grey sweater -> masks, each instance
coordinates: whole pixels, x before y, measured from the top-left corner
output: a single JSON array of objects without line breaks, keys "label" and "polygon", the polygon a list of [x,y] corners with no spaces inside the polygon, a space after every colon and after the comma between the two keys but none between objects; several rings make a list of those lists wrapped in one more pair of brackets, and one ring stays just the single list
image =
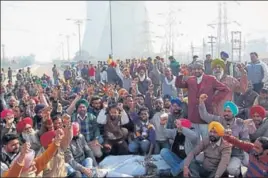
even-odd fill
[{"label": "grey sweater", "polygon": [[[201,119],[208,123],[215,121],[219,122],[226,128],[230,125],[232,131],[232,135],[242,140],[248,141],[249,139],[249,135],[247,127],[244,124],[243,120],[239,118],[234,118],[234,119],[230,121],[226,121],[223,117],[215,115],[213,115],[207,112],[206,108],[204,103],[200,103],[202,104],[199,104],[199,112]],[[234,147],[233,147],[231,156],[235,156],[240,158],[243,159],[244,155],[244,151],[238,148]]]},{"label": "grey sweater", "polygon": [[69,147],[65,152],[65,159],[66,163],[69,163],[71,167],[77,170],[81,171],[83,167],[81,163],[87,158],[91,158],[93,161],[93,166],[97,166],[97,163],[95,159],[94,155],[92,151],[89,147],[86,141],[84,136],[81,134],[79,134],[78,138],[74,139],[73,138]]}]

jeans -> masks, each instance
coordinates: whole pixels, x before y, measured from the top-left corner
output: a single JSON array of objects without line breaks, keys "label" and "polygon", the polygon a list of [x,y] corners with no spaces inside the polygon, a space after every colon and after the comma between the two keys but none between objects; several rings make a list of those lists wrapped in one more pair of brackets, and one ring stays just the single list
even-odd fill
[{"label": "jeans", "polygon": [[264,84],[263,83],[259,83],[257,84],[253,84],[253,90],[259,94],[260,94],[261,89],[262,89]]},{"label": "jeans", "polygon": [[135,139],[135,140],[130,142],[128,147],[130,152],[133,153],[138,153],[139,151],[140,149],[143,155],[144,154],[148,153],[148,152],[150,148],[150,141],[145,139],[143,140]]},{"label": "jeans", "polygon": [[167,140],[165,141],[156,141],[154,150],[154,154],[159,154],[161,149],[166,148],[168,148],[169,150],[170,146],[169,141]]},{"label": "jeans", "polygon": [[[81,165],[85,167],[86,168],[92,168],[93,166],[93,162],[91,158],[87,158],[83,161],[82,161]],[[75,172],[75,170],[68,164],[66,164],[67,174],[69,175]],[[87,176],[82,173],[82,177],[85,178],[87,178]]]},{"label": "jeans", "polygon": [[183,171],[184,161],[184,160],[180,158],[174,153],[170,150],[166,148],[163,148],[160,153],[161,156],[165,161],[171,168],[171,173],[173,176],[177,176],[178,175]]},{"label": "jeans", "polygon": [[239,176],[241,172],[242,160],[238,157],[232,156],[234,157],[231,157],[230,161],[227,168],[227,171],[230,175],[235,176]]}]

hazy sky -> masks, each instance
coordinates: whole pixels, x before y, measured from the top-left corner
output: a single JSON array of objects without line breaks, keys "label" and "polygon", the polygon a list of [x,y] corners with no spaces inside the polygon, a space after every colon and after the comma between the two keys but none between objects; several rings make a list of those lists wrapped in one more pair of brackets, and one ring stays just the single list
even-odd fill
[{"label": "hazy sky", "polygon": [[[50,1],[1,1],[1,43],[6,45],[5,51],[7,56],[27,55],[33,53],[37,55],[37,60],[42,61],[46,61],[61,56],[61,41],[64,44],[65,58],[67,57],[66,38],[60,35],[72,34],[70,41],[70,45],[71,57],[78,49],[78,43],[77,26],[71,22],[66,20],[66,18],[86,18],[86,6],[84,1],[64,1],[66,2]],[[196,2],[192,1],[163,2],[159,1],[148,1],[147,6],[149,13],[150,20],[152,21],[151,28],[155,35],[151,36],[164,36],[164,28],[158,25],[165,25],[165,17],[158,14],[167,12],[171,2],[174,9],[182,9],[177,15],[177,20],[182,22],[177,28],[177,33],[181,33],[184,35],[177,39],[176,48],[177,51],[189,51],[191,41],[196,46],[202,44],[202,39],[207,37],[210,34],[215,34],[216,30],[208,27],[207,24],[216,22],[218,14],[217,2],[205,1]],[[241,24],[241,27],[233,24],[228,26],[228,30],[242,30],[244,38],[249,39],[263,36],[268,39],[268,2],[263,1],[248,1],[240,2],[240,6],[235,2],[228,1],[228,16],[231,21],[235,20]],[[155,42],[155,52],[159,52],[161,45],[161,39],[154,38]]]}]

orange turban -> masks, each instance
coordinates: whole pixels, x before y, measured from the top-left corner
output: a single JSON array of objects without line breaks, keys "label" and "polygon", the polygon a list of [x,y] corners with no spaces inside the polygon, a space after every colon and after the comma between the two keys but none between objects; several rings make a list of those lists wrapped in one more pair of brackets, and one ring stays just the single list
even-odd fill
[{"label": "orange turban", "polygon": [[213,129],[217,132],[218,136],[224,136],[224,135],[225,130],[221,123],[214,121],[212,122],[208,125],[208,130],[211,131]]},{"label": "orange turban", "polygon": [[32,128],[33,126],[33,122],[31,118],[29,117],[25,117],[27,118],[23,118],[20,122],[17,123],[16,128],[18,133],[22,133],[25,128],[25,127],[28,123],[29,126],[30,124]]},{"label": "orange turban", "polygon": [[47,148],[49,144],[51,144],[53,139],[55,138],[56,134],[56,132],[54,131],[47,131],[49,132],[45,132],[40,138],[40,141],[41,145],[45,148]]}]

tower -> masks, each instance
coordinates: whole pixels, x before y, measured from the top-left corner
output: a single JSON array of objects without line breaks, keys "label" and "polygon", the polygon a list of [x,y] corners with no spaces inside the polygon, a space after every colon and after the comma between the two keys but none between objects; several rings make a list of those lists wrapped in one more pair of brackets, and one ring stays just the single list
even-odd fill
[{"label": "tower", "polygon": [[[149,31],[149,25],[144,25],[144,21],[149,21],[147,12],[145,9],[145,2],[139,1],[111,1],[112,10],[111,11],[112,22],[113,50],[113,56],[116,58],[120,58],[122,59],[130,57],[140,56],[144,49],[148,49],[148,43],[142,42],[138,39],[143,39],[143,41],[150,42],[150,36],[148,33],[144,33],[145,31]],[[106,60],[108,55],[110,54],[110,43],[110,20],[109,1],[87,1],[87,18],[93,19],[88,23],[87,22],[85,29],[85,33],[82,42],[82,50],[88,51],[91,57],[97,60]]]}]

